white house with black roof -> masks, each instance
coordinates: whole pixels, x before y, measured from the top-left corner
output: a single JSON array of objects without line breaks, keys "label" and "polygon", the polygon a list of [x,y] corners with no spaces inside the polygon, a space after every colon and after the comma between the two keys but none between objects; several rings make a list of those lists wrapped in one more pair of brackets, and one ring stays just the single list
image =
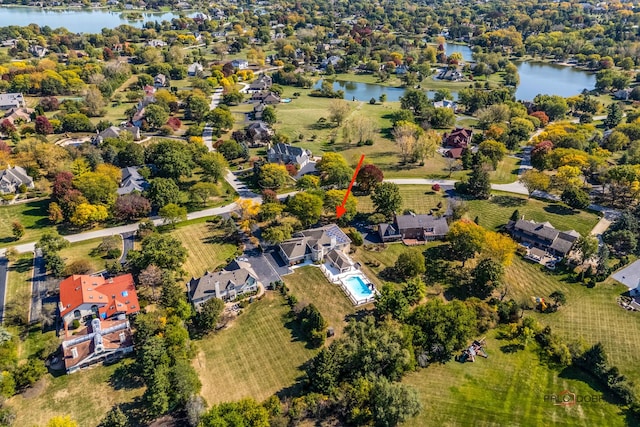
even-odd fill
[{"label": "white house with black roof", "polygon": [[[344,256],[349,253],[351,240],[336,224],[330,224],[322,227],[300,231],[291,239],[282,242],[279,246],[279,252],[284,261],[291,266],[307,261],[320,262],[333,251],[341,252]],[[333,253],[332,258],[338,262],[339,255]]]},{"label": "white house with black roof", "polygon": [[308,164],[312,156],[311,152],[300,147],[293,146],[289,144],[277,143],[270,147],[267,151],[267,155],[268,161],[272,163],[293,164],[301,168]]}]

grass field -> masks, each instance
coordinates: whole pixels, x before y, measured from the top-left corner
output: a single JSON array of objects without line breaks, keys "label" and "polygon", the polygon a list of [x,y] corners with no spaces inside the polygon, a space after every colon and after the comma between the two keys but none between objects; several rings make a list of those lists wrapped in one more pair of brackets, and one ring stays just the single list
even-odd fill
[{"label": "grass field", "polygon": [[142,394],[143,387],[130,388],[110,383],[110,379],[119,366],[133,363],[133,359],[127,359],[123,362],[109,366],[98,366],[94,368],[69,375],[63,375],[55,378],[47,374],[35,387],[24,394],[13,397],[7,401],[7,405],[15,409],[17,417],[13,425],[29,427],[46,425],[49,419],[57,415],[69,415],[78,422],[79,427],[91,427],[96,426],[104,415],[115,403],[131,402]]},{"label": "grass field", "polygon": [[573,210],[560,203],[537,200],[506,193],[495,193],[491,200],[470,200],[466,202],[469,208],[468,216],[471,220],[479,216],[479,224],[488,229],[496,229],[507,223],[516,208],[525,219],[541,222],[548,221],[556,228],[560,230],[574,230],[583,235],[588,235],[594,225],[598,222],[599,218],[596,214],[584,211]]},{"label": "grass field", "polygon": [[28,314],[31,295],[31,280],[33,260],[33,253],[26,253],[20,255],[15,261],[10,264],[8,278],[5,306],[6,310],[5,317],[8,323],[16,323],[28,321]]},{"label": "grass field", "polygon": [[554,371],[541,364],[533,346],[516,353],[505,354],[498,348],[505,343],[491,338],[493,332],[487,340],[489,359],[477,358],[475,363],[463,364],[453,361],[443,365],[435,365],[408,375],[403,381],[414,387],[420,393],[423,409],[419,415],[404,425],[409,426],[544,426],[548,425],[577,426],[625,426],[625,420],[617,406],[606,401],[595,403],[581,403],[572,407],[554,406],[551,402],[543,400],[545,395],[559,393],[566,389],[583,396],[602,396],[601,392],[582,381],[584,374],[574,369],[568,369],[561,372]]},{"label": "grass field", "polygon": [[199,342],[199,351],[194,363],[203,385],[201,394],[209,404],[235,400],[245,397],[252,397],[260,401],[293,385],[303,373],[301,369],[302,364],[315,354],[314,350],[307,349],[304,343],[298,339],[296,330],[285,326],[285,317],[289,310],[282,297],[278,294],[270,292],[261,300],[251,304],[229,328],[207,337]]},{"label": "grass field", "polygon": [[215,240],[221,236],[220,231],[205,222],[198,221],[175,229],[170,232],[172,236],[180,240],[188,251],[188,257],[183,267],[190,276],[199,277],[207,270],[212,271],[217,267],[225,263],[225,260],[235,254],[236,248],[233,244],[219,243]]},{"label": "grass field", "polygon": [[[327,322],[329,326],[334,328],[335,333],[335,337],[339,337],[342,333],[345,323],[345,317],[355,311],[354,307],[348,298],[338,286],[329,282],[322,273],[319,268],[310,266],[296,269],[294,273],[283,277],[284,282],[290,290],[291,294],[297,297],[299,302],[307,304],[312,303],[316,306]],[[327,343],[332,342],[328,339]]]},{"label": "grass field", "polygon": [[[74,243],[60,252],[61,257],[65,260],[66,266],[74,262],[81,260],[87,261],[92,267],[91,273],[93,273],[104,270],[106,262],[112,262],[113,260],[103,258],[99,255],[91,255],[91,251],[98,247],[102,240],[102,238],[97,238],[75,243]],[[116,235],[119,240],[119,248],[122,249],[122,239],[120,235]]]},{"label": "grass field", "polygon": [[[49,226],[50,224],[47,218],[47,211],[49,200],[41,200],[33,202],[6,206],[0,206],[0,247],[8,247],[20,243],[38,240],[43,232],[45,227]],[[20,222],[25,228],[25,234],[19,241],[15,241],[12,234],[12,225],[14,221]]]},{"label": "grass field", "polygon": [[[400,190],[403,200],[402,211],[409,210],[419,214],[429,213],[431,209],[437,209],[437,204],[442,203],[441,212],[445,212],[447,204],[447,197],[442,191],[438,193],[431,190],[431,186],[419,185],[401,185]],[[357,197],[358,203],[358,212],[367,213],[374,213],[374,207],[369,196],[361,196]]]}]

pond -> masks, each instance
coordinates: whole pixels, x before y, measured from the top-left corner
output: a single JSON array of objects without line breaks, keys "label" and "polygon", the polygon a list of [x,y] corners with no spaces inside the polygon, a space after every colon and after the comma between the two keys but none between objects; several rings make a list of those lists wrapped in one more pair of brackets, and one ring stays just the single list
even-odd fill
[{"label": "pond", "polygon": [[[595,88],[595,75],[572,67],[546,63],[534,62],[521,62],[516,64],[519,72],[520,80],[520,84],[516,91],[516,99],[521,100],[532,100],[536,95],[540,94],[559,95],[563,97],[573,96],[581,93],[584,89],[591,90]],[[460,52],[465,62],[473,61],[471,48],[467,45],[445,43],[445,52],[448,56],[455,52]]]},{"label": "pond", "polygon": [[9,25],[25,26],[34,23],[41,27],[48,26],[54,29],[63,27],[74,33],[99,33],[102,28],[113,28],[125,24],[140,28],[148,21],[156,21],[161,22],[165,20],[169,21],[174,18],[179,18],[178,14],[172,12],[158,13],[142,12],[143,19],[132,21],[126,19],[121,13],[125,14],[140,11],[132,11],[116,12],[105,10],[55,10],[30,7],[0,7],[0,26]]},{"label": "pond", "polygon": [[460,44],[445,43],[444,48],[445,46],[445,54],[448,56],[455,52],[461,53],[463,61],[468,62],[473,61],[471,48],[468,45]]},{"label": "pond", "polygon": [[[344,99],[348,100],[367,101],[374,97],[377,101],[383,93],[387,95],[387,102],[398,102],[405,92],[405,88],[389,87],[376,84],[372,84],[348,81],[334,81],[333,86],[334,91],[342,90],[346,93]],[[435,91],[426,91],[430,99],[434,98]],[[314,85],[314,89],[319,89],[322,83],[321,79]],[[454,99],[457,99],[457,92],[452,93]]]},{"label": "pond", "polygon": [[595,75],[591,73],[571,67],[545,63],[529,62],[516,63],[519,72],[520,80],[520,84],[516,91],[516,98],[519,100],[527,100],[531,101],[537,94],[559,95],[563,97],[567,97],[580,94],[584,89],[591,90],[595,89]]}]

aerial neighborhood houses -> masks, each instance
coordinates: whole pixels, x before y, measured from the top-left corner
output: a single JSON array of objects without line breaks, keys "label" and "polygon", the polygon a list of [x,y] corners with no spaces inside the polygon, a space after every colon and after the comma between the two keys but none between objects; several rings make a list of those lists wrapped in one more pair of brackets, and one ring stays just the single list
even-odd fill
[{"label": "aerial neighborhood houses", "polygon": [[413,245],[422,244],[431,241],[444,239],[449,230],[449,226],[445,217],[437,217],[430,214],[425,214],[419,215],[412,213],[404,215],[395,215],[393,223],[385,223],[379,224],[378,229],[379,235],[382,242],[388,242],[401,241],[407,245]]},{"label": "aerial neighborhood houses", "polygon": [[[60,283],[60,293],[59,312],[63,322],[65,332],[67,336],[62,343],[63,361],[68,374],[97,363],[117,359],[133,351],[132,331],[126,316],[138,313],[140,309],[132,274],[127,274],[107,279],[100,276],[72,275]],[[69,327],[73,327],[74,321],[79,329],[72,337],[68,336]],[[88,326],[81,326],[84,321]]]},{"label": "aerial neighborhood houses", "polygon": [[23,192],[27,189],[34,188],[34,184],[33,180],[22,167],[16,166],[9,166],[5,169],[0,171],[0,194],[9,194]]},{"label": "aerial neighborhood houses", "polygon": [[507,229],[513,238],[527,248],[527,253],[525,257],[531,260],[545,264],[563,258],[569,254],[575,243],[580,237],[579,233],[573,230],[567,231],[560,231],[556,229],[548,222],[540,223],[522,218],[515,221],[510,221],[507,225]]},{"label": "aerial neighborhood houses", "polygon": [[189,299],[195,308],[198,309],[207,301],[212,298],[217,298],[226,302],[235,300],[237,297],[251,293],[257,292],[261,283],[249,263],[235,260],[222,270],[215,272],[207,272],[201,277],[197,278],[192,278],[187,284],[187,292]]}]

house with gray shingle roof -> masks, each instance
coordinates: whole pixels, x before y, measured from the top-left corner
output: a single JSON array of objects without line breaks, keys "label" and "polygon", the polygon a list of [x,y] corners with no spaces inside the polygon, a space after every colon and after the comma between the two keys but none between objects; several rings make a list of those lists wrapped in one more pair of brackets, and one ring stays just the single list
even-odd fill
[{"label": "house with gray shingle roof", "polygon": [[8,165],[7,169],[0,170],[0,193],[5,194],[14,193],[18,192],[21,185],[24,185],[28,188],[33,188],[34,186],[33,180],[22,167],[16,166],[12,167]]},{"label": "house with gray shingle roof", "polygon": [[576,241],[580,238],[580,234],[574,230],[566,231],[560,231],[556,229],[548,222],[540,223],[530,220],[520,219],[516,221],[510,221],[507,225],[507,229],[515,240],[532,247],[541,249],[552,255],[564,257],[571,251]]},{"label": "house with gray shingle roof", "polygon": [[318,262],[323,260],[329,253],[335,250],[345,254],[349,253],[351,240],[336,224],[330,224],[325,226],[301,231],[292,238],[283,242],[279,246],[279,252],[285,262],[290,265],[293,265],[308,261]]},{"label": "house with gray shingle roof", "polygon": [[429,214],[423,214],[419,215],[411,212],[405,215],[396,215],[392,224],[384,223],[378,226],[379,235],[382,241],[386,242],[402,240],[405,244],[418,244],[443,239],[449,231],[448,223],[445,217],[439,217]]},{"label": "house with gray shingle roof", "polygon": [[267,154],[268,161],[272,163],[292,164],[296,165],[300,168],[304,167],[310,160],[311,156],[311,152],[302,148],[282,143],[277,143],[268,149]]},{"label": "house with gray shingle roof", "polygon": [[131,193],[134,191],[143,192],[148,186],[147,182],[140,174],[137,167],[127,167],[121,169],[122,177],[121,181],[120,186],[117,191],[118,195],[122,195]]},{"label": "house with gray shingle roof", "polygon": [[207,272],[200,278],[192,278],[187,284],[187,290],[189,299],[197,310],[207,301],[212,298],[218,298],[224,301],[232,301],[245,294],[257,291],[260,284],[259,280],[249,263],[244,262],[234,261],[223,270],[216,272]]}]

